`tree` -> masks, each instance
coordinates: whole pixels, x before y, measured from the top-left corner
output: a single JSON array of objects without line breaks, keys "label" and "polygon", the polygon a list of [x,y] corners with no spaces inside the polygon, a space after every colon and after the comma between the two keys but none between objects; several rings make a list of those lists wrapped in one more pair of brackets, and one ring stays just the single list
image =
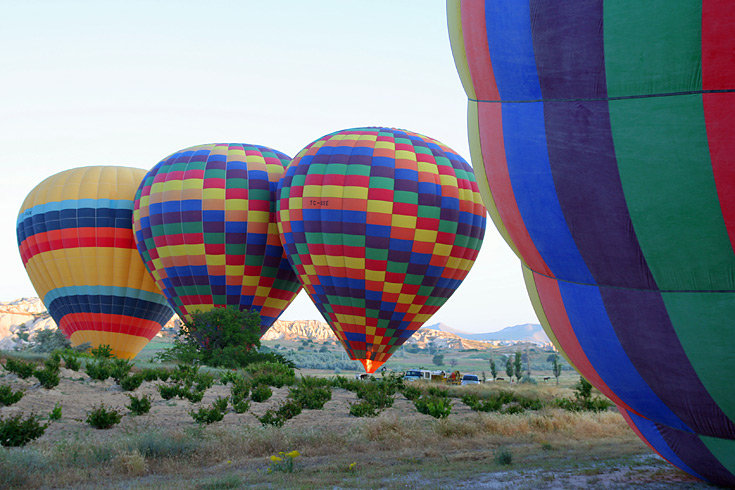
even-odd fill
[{"label": "tree", "polygon": [[522,376],[522,355],[520,351],[516,351],[515,353],[514,362],[514,372],[517,381],[521,381],[520,380]]},{"label": "tree", "polygon": [[495,381],[497,377],[497,369],[494,358],[491,357],[490,362],[489,360],[490,366],[490,370],[493,381]]},{"label": "tree", "polygon": [[552,373],[556,379],[556,383],[558,386],[559,382],[559,377],[561,373],[561,365],[558,358],[559,357],[557,353],[553,353],[552,364]]},{"label": "tree", "polygon": [[512,383],[512,378],[514,374],[514,365],[513,360],[509,355],[506,361],[505,370],[505,371],[511,383]]},{"label": "tree", "polygon": [[453,368],[457,366],[458,362],[456,359],[451,359],[449,362],[451,367]]},{"label": "tree", "polygon": [[442,366],[444,362],[444,355],[442,354],[437,354],[433,356],[432,361],[436,366]]}]

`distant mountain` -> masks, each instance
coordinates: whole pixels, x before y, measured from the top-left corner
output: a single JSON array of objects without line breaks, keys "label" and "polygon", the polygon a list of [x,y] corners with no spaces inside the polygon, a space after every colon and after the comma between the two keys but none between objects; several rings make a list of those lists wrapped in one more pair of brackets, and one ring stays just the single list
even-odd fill
[{"label": "distant mountain", "polygon": [[465,332],[442,323],[439,323],[422,327],[422,329],[431,329],[438,330],[456,335],[464,339],[480,341],[510,341],[525,342],[550,343],[550,341],[540,324],[524,324],[507,327],[499,331],[483,333],[471,333]]}]

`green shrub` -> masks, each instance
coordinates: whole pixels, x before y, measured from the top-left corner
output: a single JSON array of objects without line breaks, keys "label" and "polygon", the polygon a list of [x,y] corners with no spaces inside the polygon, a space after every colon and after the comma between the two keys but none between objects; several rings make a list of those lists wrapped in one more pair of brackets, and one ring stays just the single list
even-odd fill
[{"label": "green shrub", "polygon": [[245,372],[249,374],[253,385],[261,384],[279,388],[285,385],[292,385],[295,381],[295,373],[292,367],[284,364],[272,362],[264,362],[249,365],[245,368]]},{"label": "green shrub", "polygon": [[60,369],[61,359],[59,352],[54,352],[48,356],[44,361],[45,369],[49,371],[58,373]]},{"label": "green shrub", "polygon": [[228,370],[220,373],[220,380],[222,384],[226,386],[229,383],[235,383],[237,380],[242,379],[242,375],[234,370]]},{"label": "green shrub", "polygon": [[575,390],[575,399],[558,399],[554,400],[554,404],[560,408],[571,411],[589,411],[598,412],[606,410],[614,404],[607,399],[600,397],[592,397],[592,385],[581,376],[579,382],[574,386]]},{"label": "green shrub", "polygon": [[420,413],[427,414],[436,418],[447,418],[451,412],[452,405],[450,399],[447,397],[436,396],[427,394],[419,398],[414,401],[415,406]]},{"label": "green shrub", "polygon": [[151,407],[151,398],[147,395],[139,397],[133,395],[127,394],[128,397],[131,403],[126,407],[135,415],[141,415],[145,414],[149,412]]},{"label": "green shrub", "polygon": [[112,366],[110,361],[105,358],[99,358],[94,360],[88,361],[85,364],[85,372],[92,380],[104,381],[110,377],[112,372]]},{"label": "green shrub", "polygon": [[222,412],[226,412],[229,402],[229,397],[225,396],[226,397],[219,397],[213,402],[212,406]]},{"label": "green shrub", "polygon": [[251,400],[258,403],[263,402],[269,399],[272,395],[272,391],[270,387],[264,384],[259,384],[252,388],[251,396]]},{"label": "green shrub", "polygon": [[136,373],[131,375],[128,375],[119,380],[119,384],[124,391],[133,391],[140,387],[145,378],[142,373]]},{"label": "green shrub", "polygon": [[103,344],[97,347],[91,349],[90,353],[94,358],[101,359],[109,359],[113,358],[112,349],[110,345]]},{"label": "green shrub", "polygon": [[70,346],[70,342],[59,329],[44,329],[36,333],[31,340],[31,344],[28,350],[35,352],[45,353],[66,348]]},{"label": "green shrub", "polygon": [[102,402],[99,406],[95,406],[87,415],[86,422],[93,427],[99,429],[108,429],[117,424],[121,421],[122,417],[121,413],[114,409],[107,409]]},{"label": "green shrub", "polygon": [[500,465],[508,465],[512,464],[512,454],[510,450],[504,447],[501,447],[495,450],[494,459],[495,462]]},{"label": "green shrub", "polygon": [[418,387],[406,385],[401,391],[404,397],[409,400],[413,401],[417,399],[421,396],[422,392]]},{"label": "green shrub", "polygon": [[13,447],[22,446],[33,440],[42,436],[49,424],[41,424],[38,417],[34,413],[24,419],[22,413],[20,413],[6,418],[0,418],[0,445]]},{"label": "green shrub", "polygon": [[233,410],[237,413],[239,414],[244,413],[248,411],[250,407],[250,403],[248,400],[242,399],[235,400],[232,401]]},{"label": "green shrub", "polygon": [[247,398],[250,392],[250,383],[241,377],[232,381],[232,385],[230,389],[231,397],[233,404],[238,401],[243,400]]},{"label": "green shrub", "polygon": [[[153,369],[147,368],[149,369],[143,369],[138,373],[143,377],[144,381],[150,382],[159,380],[159,369]],[[164,370],[167,374],[165,382],[168,378],[168,371]]]},{"label": "green shrub", "polygon": [[36,365],[32,363],[19,360],[11,358],[7,358],[5,366],[5,369],[15,374],[21,378],[26,379],[33,375],[33,374],[36,369]]},{"label": "green shrub", "polygon": [[179,386],[173,385],[157,385],[157,388],[161,396],[164,400],[168,400],[173,398],[179,394],[180,390]]},{"label": "green shrub", "polygon": [[364,400],[354,403],[350,403],[350,407],[349,411],[350,415],[357,417],[373,417],[377,416],[380,410],[375,406],[369,402]]},{"label": "green shrub", "polygon": [[203,391],[193,390],[179,389],[179,396],[188,400],[192,403],[196,403],[200,402],[203,398],[204,393]]},{"label": "green shrub", "polygon": [[330,387],[320,386],[304,386],[304,384],[294,387],[289,390],[289,397],[306,409],[322,409],[325,403],[330,400],[332,395]]},{"label": "green shrub", "polygon": [[223,412],[218,409],[219,408],[213,406],[208,408],[204,407],[199,408],[197,411],[191,411],[189,412],[192,417],[197,423],[202,424],[210,424],[222,420],[224,416]]},{"label": "green shrub", "polygon": [[34,375],[44,389],[51,389],[58,385],[60,381],[59,372],[57,371],[52,371],[47,368],[46,369],[38,370],[34,371]]},{"label": "green shrub", "polygon": [[110,376],[114,379],[116,383],[120,384],[121,379],[125,378],[129,373],[133,366],[132,362],[126,359],[120,359],[116,358],[111,360]]},{"label": "green shrub", "polygon": [[391,407],[394,401],[393,395],[395,394],[394,387],[377,382],[361,382],[361,383],[357,391],[357,397],[373,405],[378,409],[383,409]]},{"label": "green shrub", "polygon": [[49,414],[48,419],[51,421],[56,421],[61,419],[62,417],[62,406],[60,402],[57,402],[52,410]]},{"label": "green shrub", "polygon": [[184,433],[178,432],[172,433],[164,431],[151,430],[137,432],[131,436],[127,443],[129,450],[136,450],[147,459],[172,458],[186,457],[194,453],[202,444],[202,439],[192,437]]},{"label": "green shrub", "polygon": [[78,371],[81,367],[81,361],[78,353],[70,350],[66,350],[62,352],[61,356],[64,362],[65,367],[70,370],[74,371]]},{"label": "green shrub", "polygon": [[267,410],[265,414],[257,419],[264,425],[273,425],[279,427],[283,426],[286,420],[290,419],[301,413],[302,408],[299,404],[293,401],[288,401],[281,404],[277,410]]},{"label": "green shrub", "polygon": [[24,392],[20,390],[15,392],[11,389],[13,388],[9,385],[0,385],[0,406],[9,406],[13,404],[18,402],[23,396]]}]

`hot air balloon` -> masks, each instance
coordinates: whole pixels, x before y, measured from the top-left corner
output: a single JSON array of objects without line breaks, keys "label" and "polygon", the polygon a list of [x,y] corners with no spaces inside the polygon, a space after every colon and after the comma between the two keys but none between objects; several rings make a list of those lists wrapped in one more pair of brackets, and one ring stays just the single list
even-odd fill
[{"label": "hot air balloon", "polygon": [[688,472],[719,484],[735,485],[735,394],[725,373],[735,368],[735,354],[730,344],[735,335],[735,241],[735,141],[732,137],[735,89],[735,12],[729,2],[601,1],[530,2],[448,0],[447,7],[452,50],[467,97],[469,137],[481,192],[496,226],[520,259],[532,302],[550,337],[589,381],[617,404],[632,425],[663,457]]},{"label": "hot air balloon", "polygon": [[263,146],[224,143],[200,145],[179,151],[165,158],[146,174],[136,194],[133,219],[136,244],[146,266],[174,309],[182,319],[190,320],[190,314],[196,311],[205,312],[217,307],[235,306],[239,308],[258,311],[261,317],[261,334],[266,331],[291,302],[301,287],[285,256],[278,234],[274,215],[276,186],[290,158],[285,154]]},{"label": "hot air balloon", "polygon": [[133,358],[160,330],[173,314],[160,290],[149,276],[135,248],[132,227],[133,196],[146,170],[112,166],[93,166],[68,170],[47,178],[32,190],[22,205],[17,222],[17,237],[22,260],[34,287],[61,331],[75,346],[88,342],[94,347],[109,345],[114,355],[121,358]]},{"label": "hot air balloon", "polygon": [[361,360],[367,372],[374,372],[449,298],[468,273],[479,251],[484,234],[486,215],[471,167],[456,153],[436,140],[408,131],[378,127],[348,129],[329,134],[307,145],[289,165],[279,186],[278,201],[278,224],[286,253],[302,284],[352,359]]}]

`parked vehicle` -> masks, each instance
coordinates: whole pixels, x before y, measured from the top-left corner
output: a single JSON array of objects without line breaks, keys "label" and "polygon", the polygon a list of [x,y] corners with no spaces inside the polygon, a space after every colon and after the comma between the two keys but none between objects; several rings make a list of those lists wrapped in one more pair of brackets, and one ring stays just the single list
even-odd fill
[{"label": "parked vehicle", "polygon": [[429,381],[432,379],[432,375],[431,371],[425,370],[415,369],[411,369],[406,371],[404,378],[405,381],[413,381],[424,380]]},{"label": "parked vehicle", "polygon": [[470,374],[466,374],[462,377],[461,381],[461,385],[480,384],[480,381],[477,375]]}]

